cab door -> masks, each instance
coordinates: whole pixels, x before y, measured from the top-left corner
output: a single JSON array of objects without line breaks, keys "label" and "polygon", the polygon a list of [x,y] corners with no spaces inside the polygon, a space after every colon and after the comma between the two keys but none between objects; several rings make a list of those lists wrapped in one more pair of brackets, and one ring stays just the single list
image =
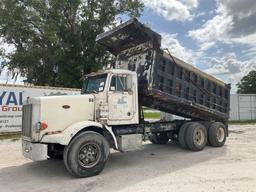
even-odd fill
[{"label": "cab door", "polygon": [[108,93],[108,104],[109,114],[108,123],[111,125],[130,124],[137,123],[137,112],[136,95],[137,93],[135,83],[134,83],[131,75],[120,75],[114,74],[111,76],[110,83]]}]

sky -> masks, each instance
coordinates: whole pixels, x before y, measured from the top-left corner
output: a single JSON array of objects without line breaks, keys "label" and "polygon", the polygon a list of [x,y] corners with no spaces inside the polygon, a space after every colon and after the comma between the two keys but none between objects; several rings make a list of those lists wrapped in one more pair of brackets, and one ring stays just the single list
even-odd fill
[{"label": "sky", "polygon": [[[138,19],[162,35],[162,48],[168,48],[173,55],[185,61],[227,83],[231,83],[232,89],[232,93],[236,92],[236,83],[251,70],[256,70],[256,0],[142,0],[145,5],[143,15]],[[13,83],[13,82],[5,69],[0,76],[0,82],[4,82]],[[9,45],[0,45],[5,48],[7,52],[13,50]],[[16,83],[20,83],[22,78],[18,78]]]}]

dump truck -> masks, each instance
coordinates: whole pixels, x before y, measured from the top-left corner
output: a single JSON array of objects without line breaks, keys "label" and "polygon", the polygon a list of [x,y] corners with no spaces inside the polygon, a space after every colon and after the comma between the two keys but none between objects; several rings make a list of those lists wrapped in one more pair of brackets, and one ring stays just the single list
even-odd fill
[{"label": "dump truck", "polygon": [[[109,156],[111,148],[123,152],[131,150],[140,149],[142,142],[148,140],[155,144],[166,144],[170,141],[178,143],[182,148],[194,151],[201,151],[207,144],[214,147],[224,146],[228,132],[229,104],[230,94],[230,85],[223,82],[173,56],[168,49],[161,49],[161,36],[137,20],[132,19],[111,30],[98,35],[96,39],[97,43],[106,48],[115,58],[105,69],[85,75],[83,79],[83,86],[81,90],[81,95],[41,97],[30,98],[23,104],[22,127],[22,141],[23,155],[33,160],[41,160],[52,158],[62,157],[67,170],[73,175],[79,177],[86,177],[99,174],[104,168]],[[147,107],[183,117],[183,119],[168,121],[148,121],[143,118],[143,107]]]}]

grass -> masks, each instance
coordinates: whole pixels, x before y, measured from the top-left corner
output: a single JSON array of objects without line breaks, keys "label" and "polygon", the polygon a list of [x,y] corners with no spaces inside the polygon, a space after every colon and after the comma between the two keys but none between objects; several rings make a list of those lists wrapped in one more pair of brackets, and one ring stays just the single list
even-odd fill
[{"label": "grass", "polygon": [[20,132],[16,132],[12,133],[8,132],[10,133],[0,133],[0,140],[10,139],[14,141],[19,140],[21,137],[21,133]]},{"label": "grass", "polygon": [[[148,112],[144,111],[144,118],[147,119],[160,119],[160,113],[158,112]],[[237,120],[234,120],[227,122],[232,125],[232,124],[236,125],[234,124],[256,124],[256,120],[239,120],[241,121]]]},{"label": "grass", "polygon": [[143,106],[144,118],[147,119],[160,119],[160,112],[151,108],[150,108]]},{"label": "grass", "polygon": [[231,120],[233,121],[229,121],[229,124],[256,124],[256,120]]},{"label": "grass", "polygon": [[150,113],[144,112],[144,118],[147,119],[160,119],[160,113],[156,112],[151,113],[153,112]]}]

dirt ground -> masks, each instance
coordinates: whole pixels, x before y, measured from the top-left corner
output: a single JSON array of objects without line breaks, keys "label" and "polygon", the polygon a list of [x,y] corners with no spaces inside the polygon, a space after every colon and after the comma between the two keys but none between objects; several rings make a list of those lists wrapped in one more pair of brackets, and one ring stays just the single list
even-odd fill
[{"label": "dirt ground", "polygon": [[256,125],[232,125],[230,128],[230,135],[224,147],[220,148],[206,147],[202,152],[193,152],[181,149],[175,144],[169,144],[161,146],[145,143],[142,150],[138,151],[123,153],[115,152],[111,153],[110,158],[104,170],[100,175],[89,178],[78,179],[73,177],[68,174],[61,160],[49,160],[38,162],[32,162],[24,158],[21,153],[21,146],[20,141],[14,141],[8,140],[0,141],[0,192],[67,192],[86,192],[90,191],[95,192],[107,191],[154,192],[158,191],[163,192],[171,191],[180,192],[214,192],[230,191],[239,192],[256,192]]}]

